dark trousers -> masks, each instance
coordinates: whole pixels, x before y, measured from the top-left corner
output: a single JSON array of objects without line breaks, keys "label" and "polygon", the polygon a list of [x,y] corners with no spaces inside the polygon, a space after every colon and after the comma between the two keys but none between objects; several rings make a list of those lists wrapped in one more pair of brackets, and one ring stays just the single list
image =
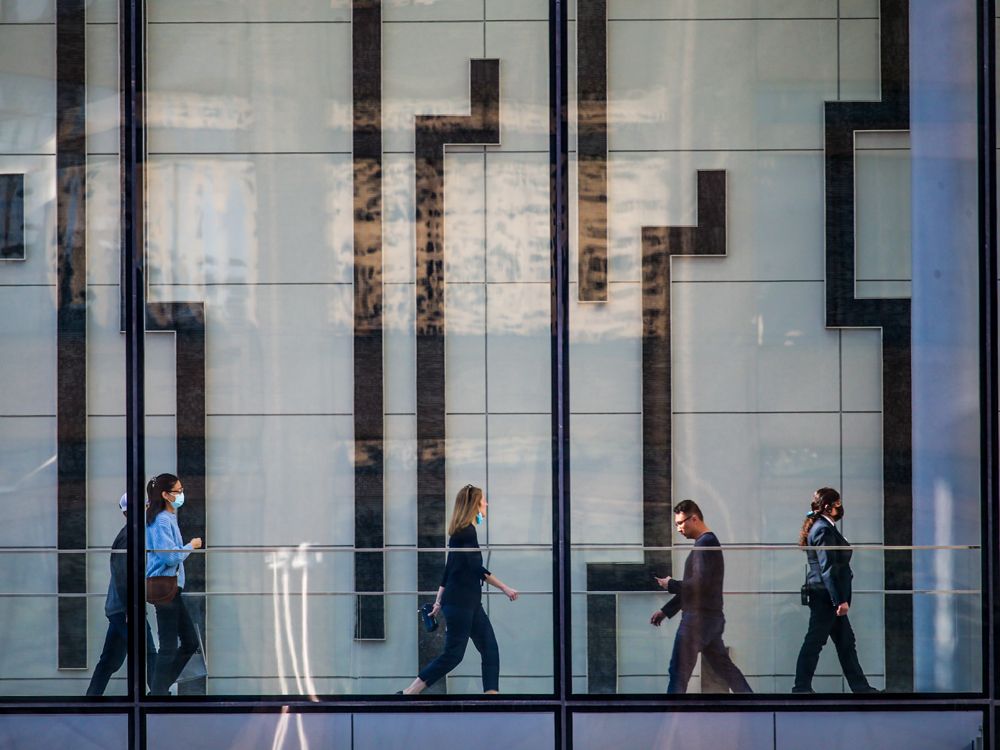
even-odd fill
[{"label": "dark trousers", "polygon": [[752,691],[744,676],[728,655],[722,637],[725,625],[724,616],[684,613],[676,634],[669,669],[670,678],[667,693],[686,693],[688,684],[699,654],[727,684],[733,693],[748,693]]},{"label": "dark trousers", "polygon": [[843,672],[853,692],[868,692],[872,690],[863,672],[857,656],[855,635],[847,616],[838,616],[828,596],[816,595],[810,601],[810,616],[808,628],[797,660],[795,681],[792,692],[810,692],[812,679],[816,669],[821,651],[829,638],[833,640]]},{"label": "dark trousers", "polygon": [[[126,616],[123,612],[108,616],[109,623],[102,652],[94,671],[86,693],[87,696],[99,696],[103,694],[111,677],[125,662],[127,655],[127,629]],[[147,682],[151,683],[150,671],[155,663],[156,654],[149,624],[146,623]]]},{"label": "dark trousers", "polygon": [[462,661],[470,638],[481,655],[482,661],[482,679],[484,691],[499,690],[499,649],[491,624],[482,605],[478,604],[474,610],[464,607],[444,606],[442,610],[446,621],[445,643],[443,652],[419,673],[419,677],[429,686],[443,677]]},{"label": "dark trousers", "polygon": [[156,656],[150,692],[153,695],[164,695],[168,693],[169,686],[174,682],[198,647],[197,637],[193,623],[187,610],[180,590],[172,601],[164,605],[155,605],[159,643],[159,650]]}]

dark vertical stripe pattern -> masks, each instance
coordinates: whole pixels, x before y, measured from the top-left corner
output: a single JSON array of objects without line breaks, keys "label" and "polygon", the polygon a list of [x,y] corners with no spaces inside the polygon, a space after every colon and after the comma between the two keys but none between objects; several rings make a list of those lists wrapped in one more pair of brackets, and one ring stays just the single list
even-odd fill
[{"label": "dark vertical stripe pattern", "polygon": [[607,301],[608,256],[607,133],[607,0],[578,0],[577,39],[577,76],[578,254],[579,300],[590,302]]},{"label": "dark vertical stripe pattern", "polygon": [[[56,188],[57,217],[57,546],[59,550],[83,550],[87,545],[87,480],[86,255],[86,187],[85,4],[83,0],[61,0],[57,5],[56,44]],[[85,598],[60,596],[58,603],[58,668],[79,669],[87,667],[86,606]],[[86,557],[85,553],[58,553],[58,594],[86,594]]]},{"label": "dark vertical stripe pattern", "polygon": [[[353,7],[352,42],[353,81],[354,340],[354,467],[355,547],[369,550],[384,547],[384,452],[382,188],[381,61],[381,0],[355,0]],[[356,596],[355,639],[383,639],[385,635],[385,597],[370,594],[384,591],[385,568],[383,552],[357,551],[355,555],[355,591],[367,594]]]}]

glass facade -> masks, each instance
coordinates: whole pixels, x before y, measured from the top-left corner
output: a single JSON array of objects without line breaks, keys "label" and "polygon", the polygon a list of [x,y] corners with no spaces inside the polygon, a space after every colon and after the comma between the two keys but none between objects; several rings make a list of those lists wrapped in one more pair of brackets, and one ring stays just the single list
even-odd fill
[{"label": "glass facade", "polygon": [[[814,722],[842,724],[841,746],[983,747],[994,742],[994,606],[997,419],[995,209],[993,2],[877,0],[20,0],[0,4],[0,366],[0,485],[9,510],[0,530],[0,738],[13,747],[74,736],[100,747],[403,747],[418,737],[442,747],[671,747],[795,747]],[[427,629],[419,610],[436,604],[437,628]],[[181,590],[150,604],[152,584]]]}]

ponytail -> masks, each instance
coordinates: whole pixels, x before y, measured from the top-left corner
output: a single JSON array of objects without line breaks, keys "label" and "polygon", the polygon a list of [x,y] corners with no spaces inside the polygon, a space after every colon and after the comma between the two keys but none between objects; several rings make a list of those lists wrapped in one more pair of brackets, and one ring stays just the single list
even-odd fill
[{"label": "ponytail", "polygon": [[819,488],[814,494],[811,504],[811,511],[807,514],[800,531],[799,540],[799,546],[807,546],[809,532],[819,516],[826,512],[840,499],[840,495],[835,489],[828,487]]},{"label": "ponytail", "polygon": [[179,480],[175,475],[167,473],[163,473],[149,480],[146,486],[147,504],[145,514],[146,526],[151,525],[154,521],[158,514],[166,508],[166,502],[163,497],[163,492],[169,492]]}]

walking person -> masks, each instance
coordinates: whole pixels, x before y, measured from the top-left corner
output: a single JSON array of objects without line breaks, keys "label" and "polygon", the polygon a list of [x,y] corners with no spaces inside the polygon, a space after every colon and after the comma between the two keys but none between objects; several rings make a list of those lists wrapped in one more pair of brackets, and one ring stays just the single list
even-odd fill
[{"label": "walking person", "polygon": [[[128,638],[126,608],[127,594],[127,556],[123,553],[127,548],[127,523],[119,532],[112,545],[110,559],[110,579],[105,604],[105,613],[109,622],[103,649],[86,692],[86,696],[98,696],[103,695],[110,678],[122,665],[126,659]],[[147,682],[151,682],[149,671],[155,662],[156,653],[148,620],[146,627]],[[123,515],[127,518],[127,494],[123,494],[118,502]]]},{"label": "walking person", "polygon": [[475,527],[486,519],[488,503],[482,490],[470,484],[462,488],[457,495],[448,531],[449,537],[447,562],[431,613],[432,618],[442,611],[446,622],[445,644],[443,652],[420,672],[417,678],[405,689],[397,694],[415,695],[441,679],[461,662],[470,638],[481,655],[483,691],[488,694],[499,693],[499,650],[492,626],[481,602],[483,582],[498,588],[513,602],[518,598],[518,592],[495,577],[484,565]]},{"label": "walking person", "polygon": [[798,656],[793,693],[813,693],[812,682],[821,651],[828,639],[833,640],[842,669],[853,693],[871,693],[879,691],[868,683],[857,656],[855,635],[848,618],[852,596],[851,550],[846,539],[835,526],[844,516],[843,502],[838,492],[833,488],[823,487],[814,492],[810,511],[807,515],[800,532],[799,545],[807,548],[808,571],[805,582],[810,613],[808,628]]},{"label": "walking person", "polygon": [[659,627],[663,620],[681,611],[682,617],[675,638],[669,669],[668,693],[675,694],[685,693],[699,654],[727,684],[733,693],[752,693],[751,688],[744,676],[729,656],[722,639],[725,623],[723,612],[723,594],[724,562],[719,540],[705,523],[702,512],[696,503],[688,499],[680,502],[673,508],[676,529],[686,538],[695,540],[694,548],[685,562],[683,580],[678,580],[669,576],[655,579],[660,587],[675,595],[663,608],[654,612],[650,619],[652,625]]},{"label": "walking person", "polygon": [[185,502],[183,485],[176,476],[166,473],[151,479],[147,485],[148,505],[146,511],[146,526],[145,543],[147,551],[146,577],[176,577],[176,594],[164,602],[154,602],[159,643],[150,689],[151,695],[165,695],[192,655],[198,650],[198,640],[194,625],[186,608],[183,596],[185,580],[184,561],[191,552],[202,547],[202,539],[196,537],[184,545],[177,521],[177,512]]}]

